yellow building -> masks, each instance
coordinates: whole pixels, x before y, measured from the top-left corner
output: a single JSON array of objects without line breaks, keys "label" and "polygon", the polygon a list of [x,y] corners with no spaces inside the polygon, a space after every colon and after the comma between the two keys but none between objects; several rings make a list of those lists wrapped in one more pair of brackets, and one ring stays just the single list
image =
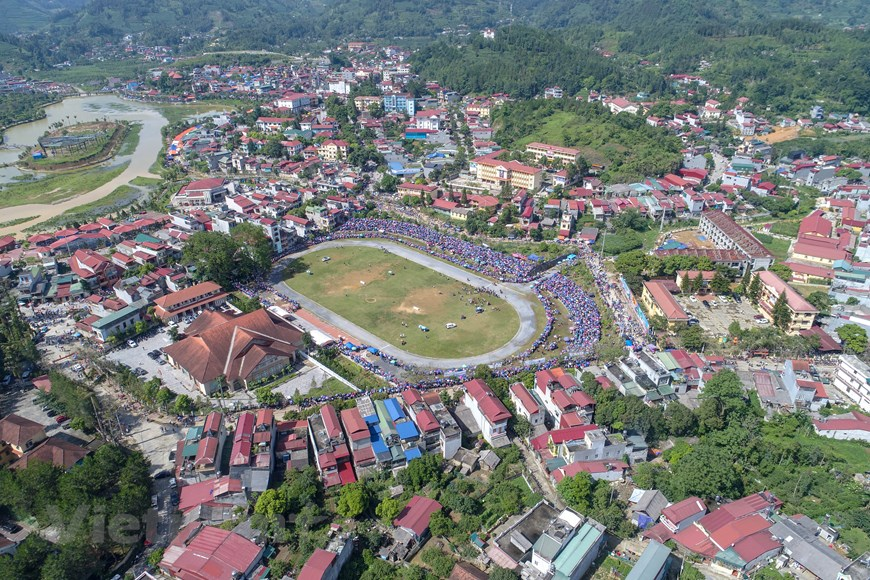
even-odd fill
[{"label": "yellow building", "polygon": [[689,316],[675,299],[671,293],[661,281],[652,280],[643,283],[643,290],[641,296],[641,303],[646,311],[650,318],[657,316],[662,316],[668,321],[669,327],[688,323]]},{"label": "yellow building", "polygon": [[753,275],[758,278],[761,284],[761,291],[758,304],[758,309],[769,321],[773,323],[773,309],[780,295],[785,293],[786,303],[791,313],[791,322],[786,332],[795,334],[802,330],[807,330],[811,328],[818,313],[817,309],[808,302],[796,291],[774,273],[766,270],[757,272]]},{"label": "yellow building", "polygon": [[501,161],[489,158],[482,158],[475,160],[477,171],[477,179],[483,183],[500,187],[506,182],[516,189],[525,189],[531,192],[537,191],[541,185],[543,177],[543,170],[527,166],[515,161]]},{"label": "yellow building", "polygon": [[580,151],[576,149],[535,142],[529,143],[526,147],[526,153],[533,155],[536,161],[540,161],[542,158],[551,159],[558,159],[565,163],[576,163],[579,159],[580,155]]},{"label": "yellow building", "polygon": [[338,161],[338,160],[347,158],[348,146],[346,142],[339,140],[327,140],[322,143],[318,150],[318,154],[322,160],[327,161]]}]

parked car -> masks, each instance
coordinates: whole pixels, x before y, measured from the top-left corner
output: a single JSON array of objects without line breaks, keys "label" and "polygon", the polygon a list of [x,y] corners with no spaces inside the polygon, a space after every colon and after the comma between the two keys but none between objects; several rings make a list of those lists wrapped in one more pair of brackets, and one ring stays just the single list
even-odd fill
[{"label": "parked car", "polygon": [[169,470],[161,470],[154,475],[154,479],[160,479],[165,478],[171,476],[171,471]]},{"label": "parked car", "polygon": [[56,423],[60,424],[68,420],[69,419],[67,416],[63,415],[58,415],[55,419]]},{"label": "parked car", "polygon": [[22,530],[21,526],[13,522],[7,522],[9,521],[0,523],[0,529],[7,533],[12,534],[18,533]]},{"label": "parked car", "polygon": [[57,415],[58,414],[57,411],[53,410],[54,409],[49,409],[46,413],[48,417],[53,417]]},{"label": "parked car", "polygon": [[137,345],[137,343],[133,340],[131,339],[127,341],[127,345],[131,348],[135,348]]}]

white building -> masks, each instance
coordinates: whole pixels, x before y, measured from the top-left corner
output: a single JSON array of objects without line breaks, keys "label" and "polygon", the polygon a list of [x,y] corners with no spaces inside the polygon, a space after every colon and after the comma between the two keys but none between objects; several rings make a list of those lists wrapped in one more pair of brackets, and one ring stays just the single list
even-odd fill
[{"label": "white building", "polygon": [[528,390],[522,383],[515,383],[510,388],[510,398],[514,405],[517,413],[524,418],[533,426],[544,424],[546,414],[543,408],[543,404],[538,400],[536,394],[532,391]]},{"label": "white building", "polygon": [[549,525],[533,545],[530,565],[524,565],[523,576],[534,580],[555,578],[577,580],[583,576],[597,556],[604,539],[605,527],[594,520],[585,518],[571,509],[565,509]]},{"label": "white building", "polygon": [[845,394],[852,402],[856,404],[864,411],[870,411],[870,366],[853,355],[840,355],[833,386]]},{"label": "white building", "polygon": [[501,447],[511,444],[506,432],[508,421],[512,415],[505,406],[495,395],[487,384],[478,378],[464,383],[465,393],[463,402],[470,410],[487,443],[494,447]]}]

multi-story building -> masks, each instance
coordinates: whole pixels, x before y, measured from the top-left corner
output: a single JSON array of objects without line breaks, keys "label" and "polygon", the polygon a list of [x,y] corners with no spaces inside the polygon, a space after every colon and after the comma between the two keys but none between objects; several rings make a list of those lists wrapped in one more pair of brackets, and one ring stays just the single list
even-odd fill
[{"label": "multi-story building", "polygon": [[854,403],[866,412],[870,410],[870,367],[856,356],[852,355],[840,355],[834,381],[834,387],[845,394]]},{"label": "multi-story building", "polygon": [[221,464],[224,444],[227,436],[227,432],[223,415],[217,412],[212,412],[205,419],[197,446],[193,464],[194,471],[201,476],[209,476],[221,471]]},{"label": "multi-story building", "polygon": [[462,401],[470,410],[485,440],[493,447],[501,447],[511,444],[507,432],[507,423],[512,415],[484,381],[479,379],[475,379],[462,384],[466,391]]},{"label": "multi-story building", "polygon": [[544,424],[546,414],[543,403],[539,400],[535,392],[528,389],[521,383],[516,383],[510,386],[510,397],[515,407],[517,413],[528,421],[533,427]]},{"label": "multi-story building", "polygon": [[327,140],[322,143],[318,149],[318,154],[322,160],[332,162],[338,161],[347,158],[348,150],[348,143],[342,140]]},{"label": "multi-story building", "polygon": [[689,321],[689,316],[667,288],[661,281],[652,280],[643,282],[643,290],[641,296],[641,302],[650,318],[657,316],[664,317],[670,326],[684,325]]},{"label": "multi-story building", "polygon": [[593,398],[583,391],[581,387],[573,375],[558,368],[550,370],[539,371],[535,374],[536,392],[543,402],[547,412],[553,419],[553,423],[556,428],[567,428],[590,423],[595,407],[595,402]]},{"label": "multi-story building", "polygon": [[335,408],[330,405],[324,405],[319,412],[312,415],[308,418],[309,430],[309,439],[313,443],[315,460],[319,471],[324,481],[325,487],[332,487],[338,485],[345,485],[356,481],[351,462],[350,452]]},{"label": "multi-story building", "polygon": [[68,263],[71,271],[78,276],[80,280],[88,283],[92,290],[99,288],[107,288],[112,286],[120,279],[121,269],[112,260],[91,250],[77,250],[70,258]]},{"label": "multi-story building", "polygon": [[383,95],[382,105],[385,112],[396,112],[405,114],[412,117],[416,114],[415,101],[413,95],[406,93],[389,93]]},{"label": "multi-story building", "polygon": [[568,580],[579,580],[587,571],[597,556],[605,538],[605,527],[591,518],[586,518],[573,510],[566,508],[544,530],[532,547],[531,560],[523,564],[523,577],[533,580],[547,580],[553,578]]},{"label": "multi-story building", "polygon": [[648,447],[641,437],[624,437],[620,434],[607,435],[600,429],[594,428],[585,432],[582,439],[575,439],[562,442],[557,449],[557,455],[563,459],[568,464],[586,461],[619,460],[626,456],[632,464],[645,461],[648,454]]},{"label": "multi-story building", "polygon": [[175,321],[187,314],[196,311],[201,311],[209,307],[218,306],[226,302],[228,295],[218,284],[208,281],[188,287],[161,297],[155,300],[155,314],[165,322]]},{"label": "multi-story building", "polygon": [[807,330],[811,328],[819,311],[813,306],[796,291],[773,272],[765,270],[757,272],[753,275],[758,278],[761,284],[761,291],[758,302],[759,311],[772,323],[774,319],[773,313],[775,304],[781,295],[785,294],[785,303],[791,314],[791,321],[786,331],[793,334],[803,330]]},{"label": "multi-story building", "polygon": [[430,393],[423,395],[415,389],[407,389],[402,393],[402,397],[409,414],[417,425],[421,433],[421,444],[426,452],[440,452],[445,459],[449,459],[453,457],[461,445],[461,431],[456,421],[441,401],[436,393]]},{"label": "multi-story building", "polygon": [[373,471],[377,466],[368,425],[363,418],[358,407],[341,410],[340,416],[350,448],[357,477],[361,477],[366,474]]},{"label": "multi-story building", "polygon": [[474,163],[476,170],[476,179],[485,184],[500,187],[506,182],[516,189],[525,189],[531,193],[540,189],[543,177],[543,170],[525,165],[516,161],[502,161],[488,157],[475,159]]},{"label": "multi-story building", "polygon": [[737,223],[728,215],[720,211],[714,210],[701,213],[700,231],[705,234],[716,247],[722,249],[737,249],[748,258],[751,270],[767,269],[773,262],[775,257],[751,233]]},{"label": "multi-story building", "polygon": [[542,158],[549,159],[557,159],[565,163],[576,163],[579,159],[580,155],[580,151],[576,149],[535,142],[527,144],[525,152],[534,156],[536,161],[540,161]]},{"label": "multi-story building", "polygon": [[225,198],[228,191],[228,186],[226,180],[222,178],[210,178],[192,182],[182,187],[172,198],[172,205],[177,207],[200,206],[205,206],[222,203]]}]

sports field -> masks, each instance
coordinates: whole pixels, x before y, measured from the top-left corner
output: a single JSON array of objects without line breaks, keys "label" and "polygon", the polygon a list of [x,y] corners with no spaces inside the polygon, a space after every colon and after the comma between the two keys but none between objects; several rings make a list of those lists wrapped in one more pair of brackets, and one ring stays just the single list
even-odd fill
[{"label": "sports field", "polygon": [[[362,247],[344,247],[320,250],[307,254],[287,271],[286,285],[395,346],[412,353],[433,358],[457,358],[485,354],[508,343],[519,330],[519,316],[515,309],[503,300],[485,293],[478,293],[473,287],[401,257],[374,248]],[[419,324],[429,328],[428,333],[419,329]],[[445,328],[448,323],[456,324],[454,329]],[[328,255],[330,261],[322,261]]]}]

